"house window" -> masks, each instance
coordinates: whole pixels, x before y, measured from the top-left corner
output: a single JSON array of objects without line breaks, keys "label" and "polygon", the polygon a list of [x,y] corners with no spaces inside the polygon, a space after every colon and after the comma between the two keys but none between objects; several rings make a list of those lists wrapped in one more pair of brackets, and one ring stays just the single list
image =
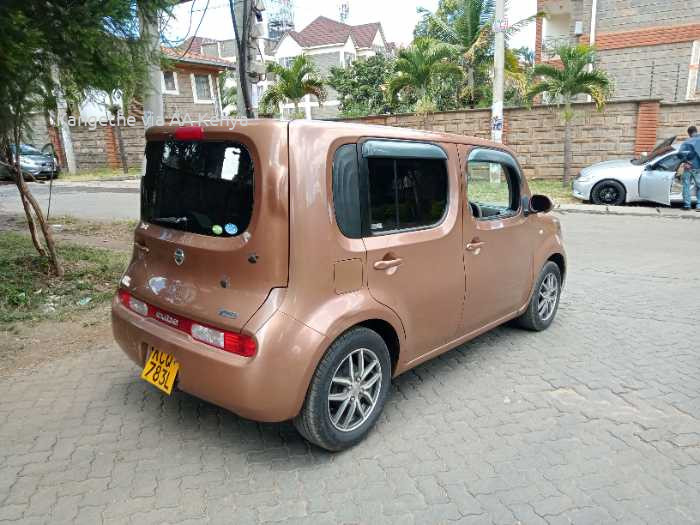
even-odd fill
[{"label": "house window", "polygon": [[192,84],[194,100],[195,103],[213,103],[213,91],[211,81],[211,75],[205,74],[192,74]]},{"label": "house window", "polygon": [[355,58],[356,58],[354,54],[350,54],[346,53],[345,55],[344,53],[344,67],[347,68],[351,66],[352,62],[354,62]]},{"label": "house window", "polygon": [[177,73],[173,71],[162,71],[162,78],[163,94],[169,94],[178,95],[179,91],[177,79]]},{"label": "house window", "polygon": [[290,67],[293,60],[293,57],[283,57],[279,59],[280,66],[281,65],[286,68],[288,68]]}]

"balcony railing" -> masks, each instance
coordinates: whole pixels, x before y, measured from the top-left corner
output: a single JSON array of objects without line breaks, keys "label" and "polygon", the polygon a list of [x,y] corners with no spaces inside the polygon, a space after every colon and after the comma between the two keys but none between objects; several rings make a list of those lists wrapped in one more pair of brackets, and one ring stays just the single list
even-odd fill
[{"label": "balcony railing", "polygon": [[576,44],[575,39],[567,36],[559,36],[555,37],[546,37],[543,39],[542,50],[542,60],[549,60],[557,58],[557,49],[563,45],[572,45]]}]

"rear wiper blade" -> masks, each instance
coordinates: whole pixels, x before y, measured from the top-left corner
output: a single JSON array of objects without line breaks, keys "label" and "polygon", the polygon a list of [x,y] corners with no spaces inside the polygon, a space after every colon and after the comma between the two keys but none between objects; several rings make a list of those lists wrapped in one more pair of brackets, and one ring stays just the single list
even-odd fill
[{"label": "rear wiper blade", "polygon": [[152,221],[162,222],[167,223],[178,224],[184,222],[188,222],[188,218],[186,217],[158,217],[156,218],[152,218]]}]

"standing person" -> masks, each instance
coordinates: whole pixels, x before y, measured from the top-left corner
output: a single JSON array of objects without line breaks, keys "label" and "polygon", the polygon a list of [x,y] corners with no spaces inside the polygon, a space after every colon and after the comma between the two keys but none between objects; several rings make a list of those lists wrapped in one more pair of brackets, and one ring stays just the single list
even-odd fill
[{"label": "standing person", "polygon": [[696,190],[696,211],[700,211],[700,136],[695,126],[690,126],[687,130],[689,137],[681,146],[679,150],[679,155],[684,161],[684,169],[682,177],[683,189],[683,208],[689,210],[692,204],[691,185],[691,181],[694,181]]}]

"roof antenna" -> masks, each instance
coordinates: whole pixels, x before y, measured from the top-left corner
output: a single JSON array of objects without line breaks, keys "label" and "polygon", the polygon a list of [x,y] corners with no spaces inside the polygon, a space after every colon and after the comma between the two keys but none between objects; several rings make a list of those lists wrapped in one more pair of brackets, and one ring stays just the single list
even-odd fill
[{"label": "roof antenna", "polygon": [[339,5],[339,19],[341,23],[347,23],[347,21],[349,17],[349,1],[342,1]]}]

